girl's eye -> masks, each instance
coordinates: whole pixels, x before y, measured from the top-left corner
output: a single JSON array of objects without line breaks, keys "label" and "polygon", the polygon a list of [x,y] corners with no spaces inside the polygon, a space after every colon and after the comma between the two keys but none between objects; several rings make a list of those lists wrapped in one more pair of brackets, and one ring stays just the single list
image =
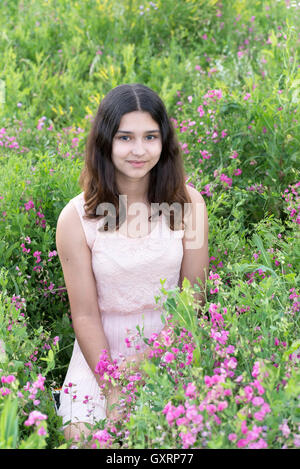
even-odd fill
[{"label": "girl's eye", "polygon": [[[118,136],[119,140],[126,142],[130,141],[131,137],[126,135],[124,135],[119,137]],[[158,138],[157,137],[156,135],[148,135],[144,138],[146,138],[146,141],[151,141]]]}]

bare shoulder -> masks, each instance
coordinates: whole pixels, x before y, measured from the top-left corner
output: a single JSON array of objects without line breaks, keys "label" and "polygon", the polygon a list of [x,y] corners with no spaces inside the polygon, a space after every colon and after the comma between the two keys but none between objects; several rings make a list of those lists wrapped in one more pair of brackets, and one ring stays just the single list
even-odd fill
[{"label": "bare shoulder", "polygon": [[185,236],[190,236],[191,233],[201,232],[206,239],[208,236],[208,232],[209,228],[207,207],[204,199],[202,195],[198,190],[191,186],[186,185],[186,187],[191,199],[191,203],[187,211],[186,222]]},{"label": "bare shoulder", "polygon": [[186,187],[189,194],[191,198],[192,202],[196,202],[205,203],[204,199],[202,195],[198,190],[191,186],[187,184],[186,183]]},{"label": "bare shoulder", "polygon": [[77,245],[86,244],[86,241],[79,215],[75,207],[72,203],[68,203],[61,211],[58,217],[56,231],[56,242],[61,248],[69,246],[71,248]]},{"label": "bare shoulder", "polygon": [[61,210],[61,211],[58,217],[58,219],[57,223],[60,224],[66,224],[69,222],[73,223],[75,222],[76,223],[78,217],[75,206],[70,202]]}]

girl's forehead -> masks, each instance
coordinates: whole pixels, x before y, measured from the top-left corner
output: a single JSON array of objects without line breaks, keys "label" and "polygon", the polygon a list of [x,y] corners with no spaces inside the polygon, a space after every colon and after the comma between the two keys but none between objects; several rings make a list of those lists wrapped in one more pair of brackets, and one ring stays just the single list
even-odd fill
[{"label": "girl's forehead", "polygon": [[148,112],[140,111],[135,111],[133,112],[127,113],[122,116],[119,127],[120,130],[137,130],[141,129],[148,130],[159,130],[159,125],[152,117]]}]

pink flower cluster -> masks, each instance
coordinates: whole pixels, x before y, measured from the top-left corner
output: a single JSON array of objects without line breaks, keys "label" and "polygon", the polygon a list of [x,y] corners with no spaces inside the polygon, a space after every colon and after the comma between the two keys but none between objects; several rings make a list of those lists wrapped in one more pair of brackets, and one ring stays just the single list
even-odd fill
[{"label": "pink flower cluster", "polygon": [[[208,91],[204,96],[204,100],[209,99],[215,102],[218,100],[222,99],[222,90],[218,89],[211,89],[213,90],[208,90]],[[206,105],[209,103],[206,101],[204,101],[204,105]]]},{"label": "pink flower cluster", "polygon": [[[94,433],[92,438],[100,443],[100,447],[103,448],[107,448],[111,445],[112,441],[112,437],[105,428],[104,430],[99,430],[98,431]],[[94,444],[91,448],[95,449],[98,447]]]},{"label": "pink flower cluster", "polygon": [[[38,405],[40,402],[36,397],[38,390],[45,390],[44,384],[45,378],[39,374],[37,380],[31,384],[29,381],[24,387],[24,391],[30,392],[28,398],[33,401],[33,405]],[[43,426],[38,427],[42,421],[48,419],[47,415],[41,413],[40,411],[34,410],[29,415],[27,419],[24,423],[25,426],[30,426],[35,425],[38,429],[37,433],[41,436],[46,436],[46,431]],[[15,375],[2,375],[1,378],[1,383],[9,385],[17,382]],[[7,395],[12,394],[12,388],[4,387],[0,387],[0,393],[3,397]],[[17,398],[25,398],[24,394],[20,391],[17,391]]]},{"label": "pink flower cluster", "polygon": [[[45,215],[40,211],[38,210],[37,212],[34,203],[32,200],[27,201],[29,202],[24,203],[25,210],[28,211],[32,209],[34,211],[35,211],[37,216],[36,221],[36,225],[38,225],[42,227],[44,229],[46,225]],[[23,250],[25,253],[24,247]],[[28,250],[27,252],[29,252]]]},{"label": "pink flower cluster", "polygon": [[107,350],[102,350],[100,357],[95,369],[95,374],[99,374],[100,378],[108,381],[111,382],[111,378],[115,379],[119,378],[121,374],[119,370],[118,363],[116,359],[112,362],[109,358]]},{"label": "pink flower cluster", "polygon": [[44,122],[46,119],[46,117],[45,116],[41,117],[38,121],[37,128],[38,130],[42,130],[42,129],[44,126]]},{"label": "pink flower cluster", "polygon": [[[200,153],[203,159],[207,159],[207,160],[211,158],[212,155],[206,150],[200,150]],[[200,162],[198,163],[202,163],[203,161],[202,162],[201,157],[198,161]]]},{"label": "pink flower cluster", "polygon": [[[7,134],[7,130],[5,128],[1,128],[0,131],[0,147],[3,147],[7,149],[11,149],[17,152],[18,153],[22,153],[26,151],[28,151],[28,149],[21,147],[20,146],[15,136],[10,136]],[[22,130],[21,127],[20,130]]]},{"label": "pink flower cluster", "polygon": [[16,378],[15,377],[14,375],[10,375],[6,376],[1,376],[1,383],[10,383],[14,382]]},{"label": "pink flower cluster", "polygon": [[297,183],[293,185],[291,185],[287,186],[290,188],[285,189],[284,193],[282,197],[288,204],[287,208],[286,208],[289,213],[292,222],[299,224],[300,224],[300,193],[299,195],[300,182]]},{"label": "pink flower cluster", "polygon": [[26,203],[24,203],[25,209],[26,211],[30,211],[29,210],[34,208],[35,206],[33,201],[31,200],[30,200]]},{"label": "pink flower cluster", "polygon": [[[242,433],[246,436],[245,437],[238,440],[237,443],[237,447],[240,448],[248,447],[250,449],[266,449],[268,446],[266,442],[263,438],[259,438],[262,431],[262,427],[260,426],[253,425],[252,429],[251,430],[247,428],[246,421],[242,421],[241,428]],[[235,438],[236,440],[236,435],[231,435],[231,440],[232,442]],[[259,439],[260,440],[256,441],[255,440]]]},{"label": "pink flower cluster", "polygon": [[[72,137],[72,133],[73,134],[78,135],[84,132],[84,129],[77,127],[77,128],[72,126],[68,127],[62,128],[63,134],[59,132],[56,134],[56,138],[57,150],[58,154],[62,156],[62,158],[69,158],[73,159],[80,154],[78,150],[79,145],[80,141],[80,138],[76,136]],[[72,151],[65,152],[66,145],[70,145]],[[71,141],[69,141],[69,134],[71,137]],[[87,115],[86,118],[90,118]]]},{"label": "pink flower cluster", "polygon": [[223,182],[223,187],[226,188],[231,187],[232,185],[232,179],[225,174],[223,172],[220,176],[220,181]]},{"label": "pink flower cluster", "polygon": [[[204,429],[203,424],[208,428],[210,427],[209,420],[219,426],[222,422],[222,412],[229,407],[228,398],[233,397],[233,382],[227,380],[235,379],[236,386],[240,386],[239,394],[235,396],[235,402],[242,407],[241,412],[248,407],[251,413],[247,414],[241,426],[239,436],[236,432],[228,435],[229,441],[235,442],[238,448],[246,447],[250,449],[261,448],[268,448],[264,436],[263,427],[258,426],[257,422],[262,422],[271,411],[270,407],[263,396],[265,392],[263,381],[269,375],[263,368],[263,363],[256,361],[253,365],[252,373],[253,381],[245,386],[239,384],[244,380],[242,375],[235,378],[235,374],[238,363],[235,355],[235,347],[227,344],[229,332],[224,330],[225,321],[223,316],[227,311],[226,307],[221,311],[220,304],[211,303],[209,309],[211,326],[210,337],[216,340],[215,353],[216,358],[213,376],[203,376],[207,392],[198,405],[192,403],[195,419],[192,424],[186,417],[187,402],[176,407],[169,402],[163,411],[170,426],[176,424],[186,425],[186,431],[180,433],[184,447],[188,448],[201,439]],[[185,390],[186,397],[190,399],[199,399],[200,395],[195,383],[189,383]],[[205,439],[202,438],[201,446],[205,445]],[[246,421],[252,418],[254,420],[252,424]],[[196,427],[196,423],[201,426]]]},{"label": "pink flower cluster", "polygon": [[[73,400],[76,400],[77,398],[76,391],[73,392],[73,387],[76,388],[76,383],[75,385],[71,382],[67,383],[64,388],[64,393],[70,395]],[[88,398],[88,396],[85,396],[85,398]]]},{"label": "pink flower cluster", "polygon": [[[26,302],[25,298],[21,298],[21,296],[19,295],[13,295],[11,299],[13,303],[16,310],[23,309],[26,307]],[[19,313],[22,314],[24,313]]]},{"label": "pink flower cluster", "polygon": [[299,312],[300,310],[300,300],[299,302],[300,295],[295,290],[295,288],[293,288],[288,291],[290,292],[289,299],[292,300],[292,304],[290,309],[290,313],[293,315],[297,312]]},{"label": "pink flower cluster", "polygon": [[[2,375],[4,376],[1,376],[1,383],[4,384],[9,384],[13,383],[16,379],[14,375],[10,375],[6,376]],[[7,395],[12,393],[10,392],[12,392],[10,388],[4,386],[0,388],[0,393],[2,396],[6,396]]]},{"label": "pink flower cluster", "polygon": [[[178,428],[183,427],[188,427],[188,430],[179,432],[179,435],[182,441],[183,447],[185,450],[195,443],[198,433],[202,431],[204,427],[203,424],[203,417],[196,405],[190,404],[187,400],[184,405],[180,404],[179,406],[175,406],[169,401],[162,411],[165,416],[169,426],[176,425]],[[189,391],[187,391],[186,396],[189,397]],[[194,386],[191,382],[188,384]]]},{"label": "pink flower cluster", "polygon": [[[28,418],[24,423],[25,426],[32,426],[34,425],[38,427],[43,420],[45,420],[48,418],[47,415],[44,414],[39,411],[35,410],[30,413]],[[38,428],[38,432],[37,432],[39,436],[44,436],[46,435],[46,431],[44,427],[42,426],[39,428]]]},{"label": "pink flower cluster", "polygon": [[212,279],[215,286],[214,290],[213,288],[210,289],[210,293],[213,294],[218,293],[219,289],[219,285],[223,282],[222,281],[219,274],[215,273],[214,274],[211,270],[209,274],[209,278],[211,281]]},{"label": "pink flower cluster", "polygon": [[251,191],[261,193],[263,193],[268,189],[261,184],[257,184],[256,182],[256,184],[246,187],[247,192],[248,191]]},{"label": "pink flower cluster", "polygon": [[[217,304],[212,303],[209,308],[210,317],[212,325],[210,332],[210,337],[218,343],[224,345],[226,344],[229,335],[229,331],[227,331],[223,329],[224,323],[224,319],[222,313],[219,312],[220,304],[216,305]],[[223,314],[227,312],[226,308],[223,309]]]},{"label": "pink flower cluster", "polygon": [[30,413],[28,418],[25,422],[24,424],[25,426],[38,425],[42,420],[46,420],[47,419],[47,415],[43,414],[40,412],[35,410]]},{"label": "pink flower cluster", "polygon": [[203,187],[205,188],[201,191],[201,194],[203,194],[207,196],[208,197],[212,197],[213,193],[212,188],[212,184],[207,184]]},{"label": "pink flower cluster", "polygon": [[24,391],[29,391],[29,399],[31,399],[32,400],[34,405],[39,405],[40,401],[37,397],[38,390],[40,390],[44,391],[45,389],[44,385],[45,379],[40,373],[36,381],[32,383],[28,382],[27,383],[24,387]]}]

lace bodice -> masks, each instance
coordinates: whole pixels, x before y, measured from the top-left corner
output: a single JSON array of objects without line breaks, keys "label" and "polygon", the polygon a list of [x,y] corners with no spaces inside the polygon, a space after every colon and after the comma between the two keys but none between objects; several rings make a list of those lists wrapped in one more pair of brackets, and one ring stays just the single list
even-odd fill
[{"label": "lace bodice", "polygon": [[168,290],[173,288],[178,284],[183,252],[182,245],[183,230],[173,231],[168,228],[165,218],[161,215],[154,228],[149,235],[141,238],[130,238],[117,232],[101,232],[97,229],[103,221],[83,219],[84,211],[84,194],[83,192],[69,201],[75,205],[80,217],[88,245],[92,252],[92,266],[96,281],[100,311],[104,314],[120,314],[125,315],[153,309],[156,305],[154,297],[160,294],[161,283],[159,279],[165,279],[164,287]]}]

